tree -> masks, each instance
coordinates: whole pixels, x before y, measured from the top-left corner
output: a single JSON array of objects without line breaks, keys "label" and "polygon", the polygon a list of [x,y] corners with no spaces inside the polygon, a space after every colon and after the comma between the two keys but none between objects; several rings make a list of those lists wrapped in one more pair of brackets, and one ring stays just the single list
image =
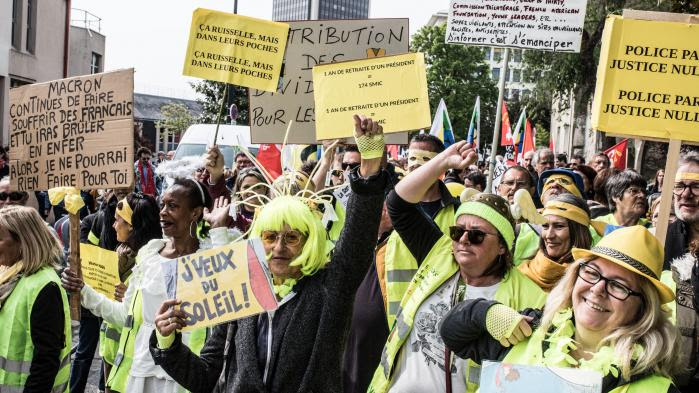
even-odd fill
[{"label": "tree", "polygon": [[195,122],[195,118],[191,114],[185,105],[178,103],[172,103],[161,106],[161,113],[163,116],[163,120],[157,122],[157,126],[161,127],[172,133],[178,134],[183,132],[191,125]]},{"label": "tree", "polygon": [[424,53],[427,67],[427,80],[430,105],[434,111],[437,107],[440,99],[444,99],[449,112],[456,139],[465,139],[467,135],[474,104],[477,96],[481,98],[481,146],[489,146],[492,140],[492,135],[498,90],[491,78],[489,68],[485,61],[484,51],[478,47],[447,44],[445,42],[446,24],[441,24],[436,26],[425,26],[413,35],[411,42],[411,51]]},{"label": "tree", "polygon": [[[201,123],[216,123],[221,105],[221,99],[225,87],[224,83],[207,80],[203,80],[199,82],[190,83],[195,92],[200,94],[197,100],[202,106],[202,115],[196,120]],[[243,87],[233,85],[229,85],[229,90],[228,97],[221,111],[221,123],[230,123],[229,112],[230,105],[234,103],[238,109],[238,116],[236,120],[238,124],[249,124],[248,116],[249,110],[248,89]]]}]

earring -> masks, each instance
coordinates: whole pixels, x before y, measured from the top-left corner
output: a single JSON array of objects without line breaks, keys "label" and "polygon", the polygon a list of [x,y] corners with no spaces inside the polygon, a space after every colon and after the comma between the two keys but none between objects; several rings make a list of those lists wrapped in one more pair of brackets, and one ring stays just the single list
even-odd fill
[{"label": "earring", "polygon": [[190,237],[194,238],[194,239],[196,238],[196,234],[195,229],[196,231],[196,227],[195,225],[193,230],[193,226],[195,222],[193,219],[190,223],[189,229],[189,233]]}]

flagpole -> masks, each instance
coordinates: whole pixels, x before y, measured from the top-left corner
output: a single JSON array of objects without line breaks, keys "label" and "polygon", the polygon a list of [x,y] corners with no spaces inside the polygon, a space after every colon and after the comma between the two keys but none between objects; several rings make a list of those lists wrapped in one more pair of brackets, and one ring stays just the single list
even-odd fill
[{"label": "flagpole", "polygon": [[506,73],[508,72],[509,52],[509,48],[504,48],[503,63],[499,80],[499,86],[498,99],[497,103],[495,121],[491,150],[489,169],[488,173],[486,190],[491,191],[493,182],[493,175],[495,168],[497,149],[500,137],[501,117],[502,105],[505,87]]}]

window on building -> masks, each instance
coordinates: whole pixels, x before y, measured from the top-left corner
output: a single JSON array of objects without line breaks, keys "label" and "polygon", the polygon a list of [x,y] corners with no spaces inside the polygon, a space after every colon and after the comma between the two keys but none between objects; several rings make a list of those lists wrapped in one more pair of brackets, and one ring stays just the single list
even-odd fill
[{"label": "window on building", "polygon": [[500,68],[493,68],[491,71],[491,75],[493,80],[495,81],[499,80],[500,72]]},{"label": "window on building", "polygon": [[511,92],[511,99],[516,101],[519,100],[520,96],[520,90],[518,89],[512,89]]},{"label": "window on building", "polygon": [[489,47],[484,47],[483,49],[484,57],[486,61],[490,60],[491,54],[491,48]]},{"label": "window on building", "polygon": [[530,90],[526,89],[523,89],[521,93],[523,99],[527,99],[530,95],[531,94]]},{"label": "window on building", "polygon": [[506,74],[505,75],[505,80],[506,82],[510,82],[511,78],[510,76],[512,71],[508,69]]},{"label": "window on building", "polygon": [[522,71],[519,69],[513,69],[512,72],[512,81],[515,82],[519,82],[521,81],[521,77]]},{"label": "window on building", "polygon": [[503,49],[499,48],[495,48],[493,52],[493,61],[498,62],[499,62],[502,60],[503,54]]},{"label": "window on building", "polygon": [[21,8],[22,4],[21,0],[13,0],[12,16],[11,25],[12,23],[11,39],[11,43],[13,47],[18,49],[20,48],[21,34],[20,25],[21,27]]},{"label": "window on building", "polygon": [[101,72],[101,67],[102,59],[101,61],[102,56],[98,53],[92,52],[91,62],[90,66],[90,70],[91,74],[95,74]]},{"label": "window on building", "polygon": [[517,63],[521,62],[522,60],[522,50],[520,49],[514,49],[513,52],[513,61]]},{"label": "window on building", "polygon": [[36,33],[36,8],[37,4],[36,0],[27,0],[27,8],[26,47],[26,51],[30,53],[35,53]]}]

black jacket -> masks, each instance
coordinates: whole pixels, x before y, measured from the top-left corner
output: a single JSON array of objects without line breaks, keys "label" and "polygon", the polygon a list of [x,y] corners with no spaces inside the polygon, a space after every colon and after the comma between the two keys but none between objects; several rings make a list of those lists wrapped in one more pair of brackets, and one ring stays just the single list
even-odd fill
[{"label": "black jacket", "polygon": [[671,223],[668,227],[665,243],[664,252],[664,261],[663,270],[670,270],[670,265],[673,260],[684,255],[684,254],[688,252],[689,240],[689,230],[686,223],[679,219],[678,219],[673,223]]},{"label": "black jacket", "polygon": [[326,267],[314,275],[301,279],[295,287],[296,295],[274,312],[272,327],[272,352],[267,379],[263,382],[264,369],[260,365],[257,346],[258,315],[216,326],[198,358],[182,343],[179,334],[174,344],[166,350],[158,350],[155,333],[151,336],[150,349],[155,362],[180,384],[194,393],[213,391],[216,386],[221,392],[341,392],[341,363],[356,291],[372,260],[378,229],[387,175],[383,172],[367,180],[352,176],[352,192],[347,207],[346,222],[332,258]]}]

